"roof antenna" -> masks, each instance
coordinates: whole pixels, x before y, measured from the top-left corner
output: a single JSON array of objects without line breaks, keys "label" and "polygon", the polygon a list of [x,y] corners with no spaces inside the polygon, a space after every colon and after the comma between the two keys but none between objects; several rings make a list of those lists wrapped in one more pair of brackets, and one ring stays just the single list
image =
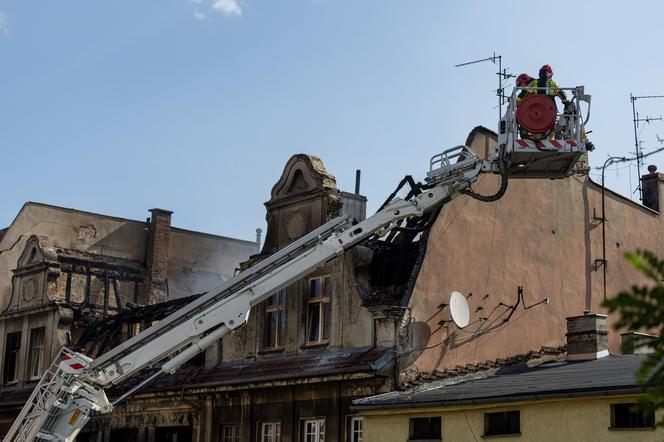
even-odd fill
[{"label": "roof antenna", "polygon": [[494,50],[492,57],[470,61],[455,65],[454,67],[461,67],[473,64],[490,61],[494,64],[498,63],[498,72],[496,73],[498,77],[498,86],[496,93],[498,98],[499,118],[499,122],[502,117],[502,107],[505,103],[507,97],[504,93],[503,82],[504,79],[515,77],[515,75],[508,73],[507,70],[502,68],[502,55],[497,55]]},{"label": "roof antenna", "polygon": [[644,122],[648,124],[652,121],[662,121],[662,117],[655,118],[648,116],[645,118],[639,118],[638,112],[636,110],[635,103],[637,99],[645,99],[664,98],[664,95],[635,96],[630,93],[630,99],[632,104],[635,146],[635,151],[637,163],[637,175],[638,183],[637,190],[639,190],[639,200],[643,202],[643,198],[641,182],[641,174],[640,169],[643,164],[643,152],[641,142],[637,133],[637,129],[639,125],[639,122]]}]

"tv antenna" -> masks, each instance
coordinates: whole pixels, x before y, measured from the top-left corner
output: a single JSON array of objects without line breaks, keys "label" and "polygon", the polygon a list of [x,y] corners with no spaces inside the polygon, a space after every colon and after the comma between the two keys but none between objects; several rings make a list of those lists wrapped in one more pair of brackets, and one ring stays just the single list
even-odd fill
[{"label": "tv antenna", "polygon": [[507,97],[504,93],[503,80],[511,78],[516,76],[507,72],[507,69],[502,69],[502,55],[497,55],[494,51],[491,57],[470,61],[455,65],[454,67],[460,67],[489,61],[494,64],[498,63],[498,72],[496,73],[498,77],[498,86],[496,93],[498,98],[499,120],[502,118],[502,107],[505,103]]},{"label": "tv antenna", "polygon": [[642,160],[643,153],[641,143],[638,136],[637,130],[640,122],[644,122],[648,124],[653,121],[662,121],[662,116],[655,118],[648,116],[645,118],[640,118],[636,109],[635,102],[639,99],[649,99],[664,98],[664,95],[635,96],[630,93],[630,99],[632,104],[635,146],[635,150],[637,165],[637,171],[639,196],[639,200],[643,201],[640,169],[643,164],[643,158]]}]

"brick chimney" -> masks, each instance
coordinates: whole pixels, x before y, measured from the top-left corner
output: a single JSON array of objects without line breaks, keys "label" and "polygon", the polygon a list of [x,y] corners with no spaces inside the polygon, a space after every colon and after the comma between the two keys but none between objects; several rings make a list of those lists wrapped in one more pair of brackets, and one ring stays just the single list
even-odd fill
[{"label": "brick chimney", "polygon": [[172,211],[156,208],[150,209],[151,215],[149,222],[147,247],[146,256],[146,264],[148,275],[146,279],[145,304],[153,304],[167,300],[168,296],[168,273],[169,247]]},{"label": "brick chimney", "polygon": [[643,205],[649,208],[659,212],[659,181],[664,181],[664,174],[657,174],[657,167],[654,165],[648,165],[648,174],[642,176],[641,181],[643,201]]},{"label": "brick chimney", "polygon": [[609,355],[608,344],[607,316],[598,314],[583,314],[585,315],[566,318],[567,322],[567,360],[576,361],[592,360],[601,358]]}]

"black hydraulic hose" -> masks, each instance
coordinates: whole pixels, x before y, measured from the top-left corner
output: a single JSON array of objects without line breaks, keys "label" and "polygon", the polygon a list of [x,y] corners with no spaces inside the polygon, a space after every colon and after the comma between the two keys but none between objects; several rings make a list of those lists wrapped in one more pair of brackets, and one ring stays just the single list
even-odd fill
[{"label": "black hydraulic hose", "polygon": [[461,191],[462,194],[468,195],[475,199],[485,202],[491,202],[499,200],[506,192],[508,185],[508,179],[507,168],[505,162],[505,145],[501,145],[500,149],[499,162],[499,166],[501,178],[501,183],[500,187],[496,193],[492,195],[482,195],[473,191],[470,187]]},{"label": "black hydraulic hose", "polygon": [[419,195],[422,191],[427,190],[433,187],[432,185],[428,185],[417,182],[416,183],[411,175],[406,175],[400,182],[397,186],[395,190],[393,191],[379,208],[377,212],[381,210],[391,202],[396,195],[407,182],[410,185],[411,189],[405,199],[408,200],[412,197]]}]

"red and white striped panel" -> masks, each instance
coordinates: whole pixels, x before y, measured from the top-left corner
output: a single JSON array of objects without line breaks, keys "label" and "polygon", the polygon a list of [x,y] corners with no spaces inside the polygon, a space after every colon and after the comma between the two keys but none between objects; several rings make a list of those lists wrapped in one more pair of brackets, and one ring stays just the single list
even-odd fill
[{"label": "red and white striped panel", "polygon": [[78,373],[83,369],[87,367],[88,363],[85,359],[79,359],[65,354],[62,359],[59,365],[61,369],[69,373]]},{"label": "red and white striped panel", "polygon": [[517,147],[525,149],[526,148],[534,148],[545,149],[549,150],[560,149],[564,147],[569,147],[573,148],[577,147],[577,143],[573,140],[548,140],[550,139],[536,141],[530,140],[519,139],[515,141]]}]

